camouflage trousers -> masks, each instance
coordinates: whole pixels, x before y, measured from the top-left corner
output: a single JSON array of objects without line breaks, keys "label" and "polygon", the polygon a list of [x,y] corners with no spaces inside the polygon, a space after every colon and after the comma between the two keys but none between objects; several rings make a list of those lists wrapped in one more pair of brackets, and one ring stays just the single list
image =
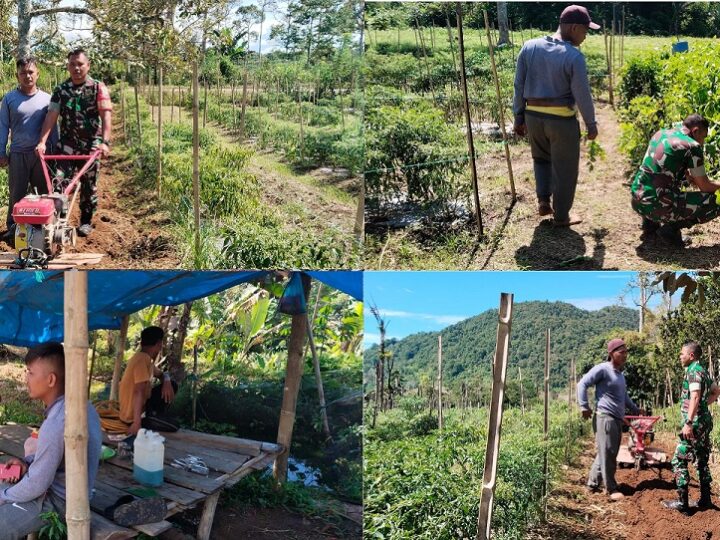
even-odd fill
[{"label": "camouflage trousers", "polygon": [[701,426],[694,428],[696,438],[692,441],[686,440],[680,440],[676,448],[672,461],[672,466],[677,488],[682,488],[688,486],[690,480],[690,476],[688,468],[689,463],[695,462],[699,477],[699,481],[701,485],[707,485],[711,483],[712,479],[708,463],[710,458],[711,449],[710,434],[712,426]]},{"label": "camouflage trousers", "polygon": [[694,191],[685,192],[667,189],[659,190],[657,197],[647,197],[637,198],[634,194],[631,199],[632,209],[646,219],[663,224],[668,223],[685,222],[689,226],[710,221],[720,215],[720,207],[717,203],[715,193],[706,193]]},{"label": "camouflage trousers", "polygon": [[[84,173],[79,182],[79,206],[81,214],[81,224],[90,223],[94,214],[97,209],[98,198],[97,193],[97,183],[99,176],[100,165],[99,160],[95,160],[88,170]],[[82,167],[85,163],[84,161],[64,161],[59,163],[64,178],[58,187],[66,188],[72,178]],[[93,150],[84,148],[75,148],[63,143],[60,148],[60,153],[68,155],[89,155]]]}]

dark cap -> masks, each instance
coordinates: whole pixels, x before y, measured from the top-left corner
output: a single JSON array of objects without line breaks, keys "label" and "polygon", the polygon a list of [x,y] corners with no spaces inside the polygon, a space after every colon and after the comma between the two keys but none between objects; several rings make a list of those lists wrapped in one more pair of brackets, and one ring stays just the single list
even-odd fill
[{"label": "dark cap", "polygon": [[610,340],[607,344],[608,359],[610,359],[612,353],[617,350],[621,348],[626,346],[625,342],[621,338],[617,338]]},{"label": "dark cap", "polygon": [[580,24],[588,26],[590,29],[597,30],[601,26],[591,21],[591,19],[588,10],[584,7],[577,5],[570,5],[562,11],[560,18],[560,24]]}]

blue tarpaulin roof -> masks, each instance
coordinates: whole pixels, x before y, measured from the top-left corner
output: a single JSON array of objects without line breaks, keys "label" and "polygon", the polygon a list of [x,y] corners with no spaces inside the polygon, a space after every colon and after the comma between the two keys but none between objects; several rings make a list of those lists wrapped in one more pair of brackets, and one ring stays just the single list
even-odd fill
[{"label": "blue tarpaulin roof", "polygon": [[[90,330],[101,329],[116,329],[120,327],[122,317],[151,305],[177,305],[213,294],[246,282],[260,279],[270,272],[265,271],[174,271],[96,270],[88,272],[88,326]],[[0,343],[29,346],[48,341],[63,341],[64,275],[62,271],[0,271]],[[312,277],[357,299],[362,301],[362,271],[311,271],[306,273]]]}]

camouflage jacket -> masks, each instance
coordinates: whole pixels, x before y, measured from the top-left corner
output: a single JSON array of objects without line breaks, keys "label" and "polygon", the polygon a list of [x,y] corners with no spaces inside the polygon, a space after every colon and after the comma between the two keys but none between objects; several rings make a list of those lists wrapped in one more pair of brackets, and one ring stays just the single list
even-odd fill
[{"label": "camouflage jacket", "polygon": [[88,77],[83,85],[75,86],[70,78],[59,85],[54,89],[48,110],[60,113],[60,142],[64,149],[68,147],[75,150],[88,150],[102,142],[102,132],[101,111],[112,109],[109,92],[105,84]]},{"label": "camouflage jacket", "polygon": [[681,401],[681,410],[683,423],[687,421],[687,415],[690,403],[691,391],[696,390],[700,390],[700,400],[698,409],[694,419],[693,425],[704,424],[712,424],[712,418],[710,414],[708,403],[708,398],[713,381],[706,369],[702,367],[698,361],[693,361],[685,370],[682,386]]},{"label": "camouflage jacket", "polygon": [[639,199],[655,195],[658,188],[678,191],[689,186],[686,176],[687,172],[696,177],[705,175],[703,147],[688,134],[684,132],[682,124],[678,122],[671,129],[661,130],[655,133],[650,142],[642,163],[634,178],[632,185],[633,194]]}]

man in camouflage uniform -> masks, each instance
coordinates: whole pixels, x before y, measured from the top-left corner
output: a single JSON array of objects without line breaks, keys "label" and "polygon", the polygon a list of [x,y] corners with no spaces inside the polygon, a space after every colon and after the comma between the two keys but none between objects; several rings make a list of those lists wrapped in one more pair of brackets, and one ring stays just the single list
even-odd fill
[{"label": "man in camouflage uniform", "polygon": [[[84,50],[76,49],[69,53],[67,67],[71,77],[56,87],[52,95],[37,149],[38,153],[45,153],[47,137],[60,116],[60,140],[57,149],[58,153],[71,155],[90,154],[96,147],[101,150],[103,158],[108,156],[111,136],[111,117],[112,107],[108,89],[103,83],[88,76],[90,62]],[[81,236],[88,236],[92,231],[91,221],[97,206],[97,181],[99,174],[99,160],[95,162],[80,180],[80,226],[77,233]],[[63,162],[63,171],[68,182],[83,162]]]},{"label": "man in camouflage uniform", "polygon": [[664,506],[685,513],[689,512],[688,491],[690,478],[688,467],[689,462],[695,462],[699,477],[701,497],[697,502],[698,508],[708,508],[712,506],[711,497],[711,476],[708,464],[711,450],[710,434],[713,426],[712,418],[708,406],[720,396],[720,388],[712,380],[709,374],[699,363],[702,348],[695,342],[687,342],[680,351],[680,362],[685,369],[681,397],[681,410],[683,425],[678,444],[672,462],[678,495],[678,501],[663,501]]},{"label": "man in camouflage uniform", "polygon": [[[704,165],[703,145],[708,133],[709,122],[698,114],[691,114],[680,124],[676,124],[673,128],[659,131],[652,137],[642,163],[632,182],[632,208],[643,217],[643,237],[656,233],[658,237],[676,247],[682,247],[686,244],[681,234],[681,229],[709,221],[720,215],[720,209],[714,192],[720,189],[720,184],[708,180]],[[700,191],[685,191],[692,183]]]}]

